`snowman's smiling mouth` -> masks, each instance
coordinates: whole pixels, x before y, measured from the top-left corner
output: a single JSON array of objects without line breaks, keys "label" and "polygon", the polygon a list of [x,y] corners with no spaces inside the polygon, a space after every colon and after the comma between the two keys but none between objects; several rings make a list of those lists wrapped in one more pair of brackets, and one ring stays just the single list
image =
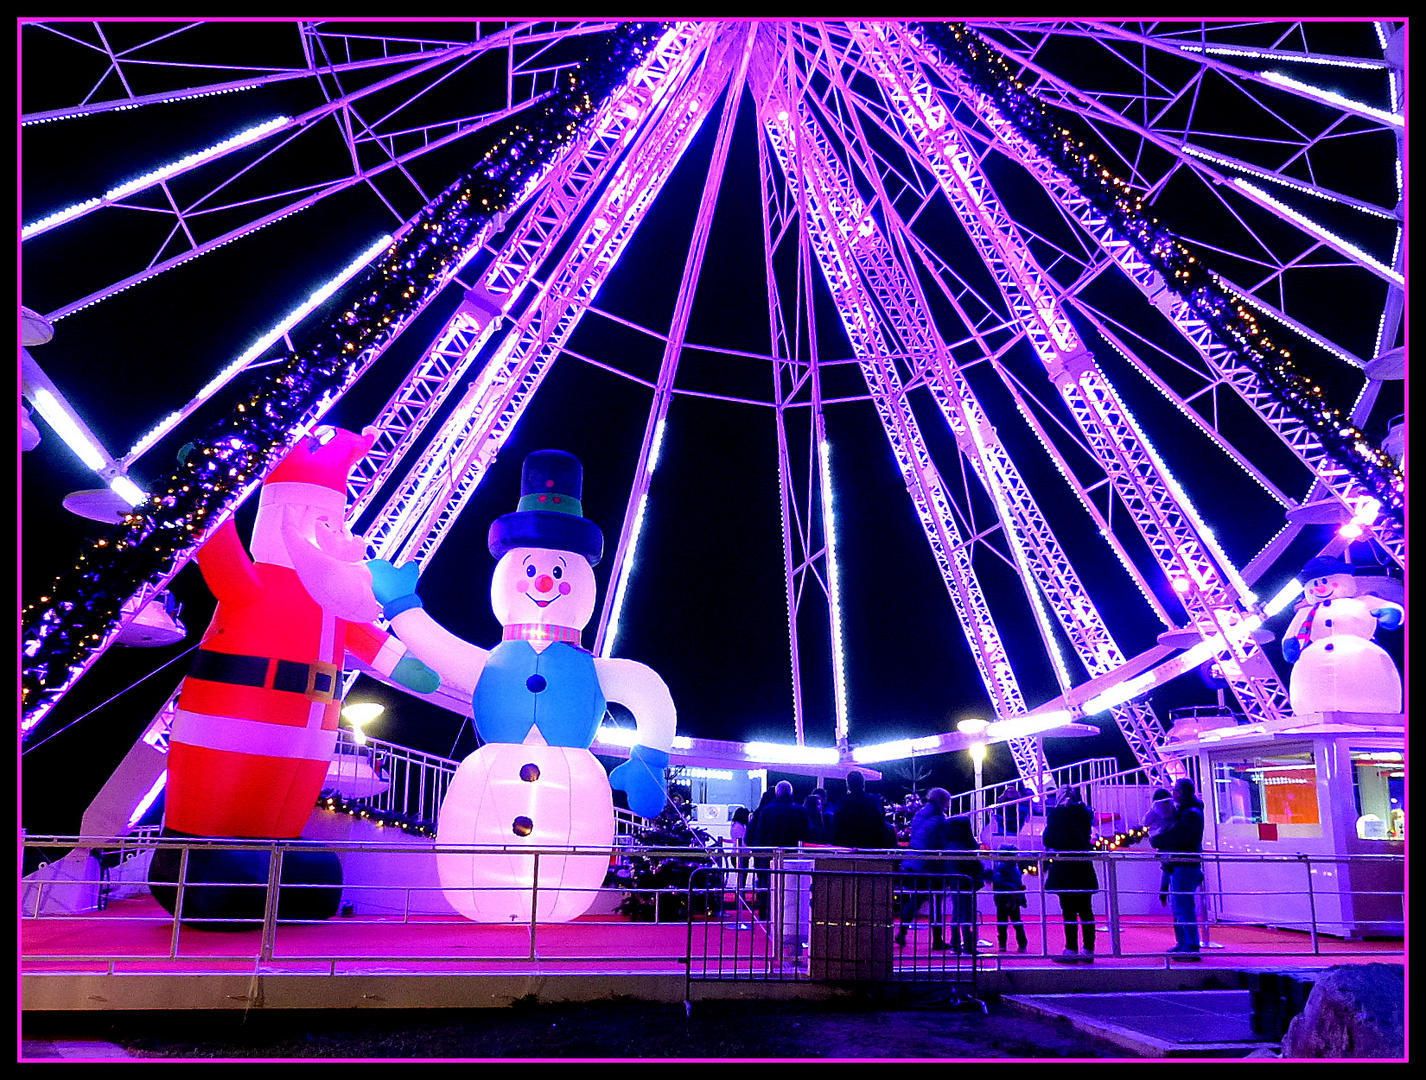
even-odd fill
[{"label": "snowman's smiling mouth", "polygon": [[546,599],[541,599],[527,594],[527,597],[539,607],[544,608],[560,597],[557,596],[552,596]]}]

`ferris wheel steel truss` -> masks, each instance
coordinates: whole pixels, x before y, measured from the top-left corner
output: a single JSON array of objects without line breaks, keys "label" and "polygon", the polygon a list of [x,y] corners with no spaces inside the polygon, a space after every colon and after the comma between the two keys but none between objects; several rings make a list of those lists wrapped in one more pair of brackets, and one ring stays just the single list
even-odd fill
[{"label": "ferris wheel steel truss", "polygon": [[[828,606],[834,653],[841,621],[822,362],[844,359],[812,329],[815,288],[828,291],[999,722],[1028,722],[1007,740],[1022,776],[1044,767],[1034,732],[1083,715],[1092,700],[1106,705],[1140,766],[1162,780],[1164,728],[1143,695],[1184,670],[1187,662],[1163,647],[1128,656],[982,404],[967,367],[988,367],[1165,630],[1189,629],[1207,644],[1249,720],[1276,720],[1289,712],[1285,690],[1252,633],[1264,616],[1254,587],[1295,528],[1289,524],[1243,569],[1232,564],[1077,327],[1091,325],[1103,341],[1287,510],[1311,497],[1334,499],[1348,516],[1362,514],[1371,497],[1071,180],[913,24],[673,22],[587,124],[421,301],[453,286],[465,296],[374,421],[378,443],[350,479],[351,512],[379,557],[424,563],[434,555],[668,181],[721,102],[716,141],[670,326],[651,331],[665,341],[599,624],[597,650],[612,650],[669,404],[682,391],[675,377],[743,93],[755,96],[770,347],[792,666],[793,732],[805,739],[798,611],[812,589]],[[1313,183],[1311,161],[1347,130],[1403,134],[1402,111],[1328,101],[1306,83],[1276,81],[1222,57],[1233,37],[1215,27],[1024,21],[972,24],[1016,66],[1026,86],[1109,141],[1147,201],[1189,181],[1212,191],[1252,240],[1233,268],[1266,267],[1250,286],[1228,286],[1251,309],[1359,368],[1393,346],[1404,308],[1401,243],[1386,262],[1311,221],[1261,187],[1269,183],[1400,225],[1399,209]],[[391,171],[434,200],[406,167],[537,100],[563,61],[545,62],[545,46],[604,25],[503,25],[469,43],[393,41],[378,59],[330,62],[327,51],[343,34],[301,24],[306,65],[207,88],[217,92],[299,77],[336,87],[324,104],[257,136],[269,146],[255,163],[242,143],[152,180],[174,212],[174,229],[145,269],[50,312],[60,319],[354,185],[367,184],[401,221],[394,236],[424,225],[374,182]],[[231,154],[239,177],[308,129],[342,118],[352,173],[316,186],[272,194],[282,205],[206,240],[198,226],[229,180],[180,208],[168,184]],[[1281,151],[1277,163],[1216,148],[1193,103],[1212,79],[1226,80],[1270,114],[1275,94],[1342,114]],[[1381,283],[1381,319],[1372,351],[1330,340],[1290,308],[1291,283],[1328,253]],[[971,556],[991,546],[1015,570],[1061,697],[1034,707],[1027,701]],[[502,50],[510,56],[504,103],[487,113],[398,129],[399,109],[363,118],[359,106],[411,81],[407,104],[437,94],[454,67]],[[1098,307],[1088,288],[1110,269],[1122,273],[1198,359],[1189,392],[1159,374],[1148,345]],[[1301,466],[1301,496],[1264,474],[1201,402],[1234,393]],[[908,400],[924,388],[994,514],[987,528],[942,474]],[[1053,50],[1072,38],[1110,53],[1138,79],[1138,92],[1096,91],[1056,72]],[[1017,218],[999,197],[993,170],[1010,161],[1048,195],[1075,247]],[[1058,394],[1074,445],[1099,471],[1087,481],[1005,355],[1026,343]],[[915,220],[933,203],[948,208],[978,256],[985,278],[961,275],[928,241]],[[1174,594],[1184,626],[1122,543],[1104,502],[1106,487]],[[850,761],[854,733],[840,656],[833,659],[836,753]],[[1292,48],[1294,25],[1272,44],[1235,48],[1279,61],[1348,61]],[[798,478],[786,416],[807,406],[810,475]],[[1293,230],[1290,243],[1259,236],[1232,199]],[[772,255],[785,243],[798,250],[799,280],[783,282]],[[69,113],[162,103],[164,93],[89,103]],[[1404,565],[1405,534],[1383,521],[1374,535]],[[380,64],[390,76],[343,92],[340,81]],[[81,208],[74,217],[125,205],[128,194]],[[1379,388],[1368,379],[1355,408],[1365,415]],[[1181,60],[1174,84],[1154,60]],[[1082,687],[1060,643],[1090,679]]]}]

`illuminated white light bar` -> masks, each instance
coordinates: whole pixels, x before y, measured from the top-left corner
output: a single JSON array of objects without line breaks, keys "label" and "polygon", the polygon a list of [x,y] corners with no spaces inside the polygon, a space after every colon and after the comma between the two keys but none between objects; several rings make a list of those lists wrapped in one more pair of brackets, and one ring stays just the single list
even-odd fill
[{"label": "illuminated white light bar", "polygon": [[1264,608],[1265,615],[1270,618],[1281,612],[1302,592],[1303,586],[1301,582],[1294,578],[1287,583],[1268,603]]},{"label": "illuminated white light bar", "polygon": [[626,728],[601,726],[596,734],[597,741],[608,745],[630,747],[636,745],[637,730]]},{"label": "illuminated white light bar", "polygon": [[667,421],[661,417],[656,424],[646,468],[646,473],[652,475],[655,469],[661,454],[661,449]]},{"label": "illuminated white light bar", "polygon": [[750,760],[775,763],[782,762],[815,765],[836,765],[840,759],[838,751],[833,747],[822,748],[755,741],[745,744],[744,751]]},{"label": "illuminated white light bar", "polygon": [[146,499],[147,494],[125,475],[119,475],[112,478],[108,484],[109,488],[132,507],[137,506]]},{"label": "illuminated white light bar", "polygon": [[833,668],[837,740],[847,739],[849,731],[839,579],[836,552],[836,531],[831,482],[830,445],[824,438],[819,447],[828,586],[830,593],[830,617],[833,652]]},{"label": "illuminated white light bar", "polygon": [[[1218,633],[1186,650],[1179,657],[1180,671],[1203,663],[1215,656],[1227,646],[1228,640],[1223,633]],[[1139,680],[1131,680],[1121,686],[1087,701],[1085,708],[1086,712],[1100,711],[1126,701],[1129,697],[1119,697],[1120,693]],[[1230,629],[1234,645],[1247,639],[1249,635],[1263,625],[1264,618],[1252,614]],[[1265,616],[1270,617],[1282,609],[1295,593],[1291,591],[1294,585],[1299,592],[1301,585],[1294,582],[1280,592],[1265,608]],[[1131,697],[1147,687],[1142,685],[1135,689]],[[1148,678],[1152,673],[1147,673],[1138,679]]]},{"label": "illuminated white light bar", "polygon": [[336,291],[393,242],[388,233],[375,241],[356,258],[296,307],[204,386],[188,404],[167,416],[138,440],[123,459],[122,464],[127,467],[240,373],[312,311],[332,296]]},{"label": "illuminated white light bar", "polygon": [[288,122],[290,118],[281,116],[264,122],[210,147],[163,166],[106,192],[105,198],[109,200],[117,199],[154,184],[236,148],[254,141]]},{"label": "illuminated white light bar", "polygon": [[96,197],[60,210],[22,227],[22,240],[37,235],[102,205],[102,200]]},{"label": "illuminated white light bar", "polygon": [[627,556],[616,589],[608,630],[603,648],[603,656],[610,657],[619,635],[620,623],[639,541],[641,534],[649,496],[646,491],[640,495],[631,532]]},{"label": "illuminated white light bar", "polygon": [[128,821],[128,827],[132,828],[140,821],[166,785],[167,771],[163,770],[148,791],[135,808]]},{"label": "illuminated white light bar", "polygon": [[1027,737],[1048,732],[1072,722],[1074,718],[1068,710],[1061,709],[1039,714],[1029,715],[991,722],[985,731],[985,737],[990,740],[999,741]]},{"label": "illuminated white light bar", "polygon": [[146,188],[260,138],[277,128],[290,122],[290,117],[282,116],[264,122],[210,147],[167,164],[106,191],[102,198],[93,198],[56,212],[28,225],[22,227],[22,240],[36,235],[103,205],[111,204],[125,196]]},{"label": "illuminated white light bar", "polygon": [[[1326,200],[1336,201],[1331,193],[1233,157],[1216,153],[1205,148],[1189,143],[1181,143],[1181,148],[1185,153],[1210,163],[1238,170],[1269,182]],[[1358,211],[1387,220],[1397,220],[1394,211],[1360,202],[1354,202],[1350,205]]]},{"label": "illuminated white light bar", "polygon": [[946,736],[938,735],[911,739],[903,739],[862,746],[853,749],[850,756],[858,763],[869,764],[908,758],[916,754],[938,752],[945,749],[948,740]]},{"label": "illuminated white light bar", "polygon": [[1218,45],[1201,43],[1181,42],[1176,45],[1181,51],[1202,53],[1206,55],[1248,57],[1263,59],[1279,63],[1286,60],[1296,63],[1334,67],[1369,69],[1380,69],[1386,66],[1383,61],[1357,58],[1299,53],[1285,53],[1277,50],[1228,45]]},{"label": "illuminated white light bar", "polygon": [[684,778],[698,779],[731,780],[735,774],[730,770],[693,766],[684,767],[680,766],[679,771]]},{"label": "illuminated white light bar", "polygon": [[[634,569],[646,511],[648,497],[646,489],[640,496],[631,533],[628,549],[616,590],[611,615],[603,649],[603,656],[611,656],[614,645],[618,638],[621,618],[630,579]],[[665,420],[661,418],[656,423],[645,470],[647,475],[652,475],[659,459],[666,425]]]},{"label": "illuminated white light bar", "polygon": [[1267,71],[1262,76],[1265,80],[1330,105],[1364,116],[1372,118],[1392,127],[1404,128],[1404,117],[1354,100],[1326,89],[1302,82],[1275,71]]},{"label": "illuminated white light bar", "polygon": [[1153,687],[1156,681],[1154,671],[1148,671],[1092,698],[1084,704],[1085,715],[1093,715],[1107,711],[1136,697],[1144,691]]},{"label": "illuminated white light bar", "polygon": [[1332,247],[1347,254],[1373,269],[1379,275],[1404,289],[1404,275],[1375,259],[1359,247],[1338,236],[1300,212],[1276,199],[1263,189],[1240,178],[1232,178],[1229,183],[1262,203],[1271,207]]},{"label": "illuminated white light bar", "polygon": [[91,437],[83,425],[64,403],[47,389],[42,387],[34,390],[32,400],[36,409],[51,427],[74,452],[86,466],[97,472],[104,470],[108,466],[107,454]]},{"label": "illuminated white light bar", "polygon": [[911,740],[905,739],[853,748],[850,755],[854,761],[868,763],[902,759],[911,756],[912,750]]}]

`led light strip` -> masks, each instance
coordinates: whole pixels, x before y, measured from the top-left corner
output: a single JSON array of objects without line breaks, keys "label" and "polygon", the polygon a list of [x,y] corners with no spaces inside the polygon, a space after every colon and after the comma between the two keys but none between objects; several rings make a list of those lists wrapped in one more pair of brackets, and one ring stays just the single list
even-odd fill
[{"label": "led light strip", "polygon": [[107,191],[102,197],[89,199],[51,214],[22,228],[22,240],[29,239],[102,206],[111,205],[126,196],[147,188],[254,141],[291,122],[289,117],[281,116],[266,121],[217,144],[164,165]]},{"label": "led light strip", "polygon": [[264,334],[242,354],[205,385],[189,403],[166,417],[137,441],[120,463],[127,468],[179,423],[208,400],[247,367],[308,314],[324,302],[392,243],[392,237],[388,234],[375,241],[355,259]]}]

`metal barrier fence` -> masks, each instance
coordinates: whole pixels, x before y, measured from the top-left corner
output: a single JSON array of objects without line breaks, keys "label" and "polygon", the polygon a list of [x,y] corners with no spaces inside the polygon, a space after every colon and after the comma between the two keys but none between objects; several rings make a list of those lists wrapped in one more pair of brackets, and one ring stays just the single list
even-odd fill
[{"label": "metal barrier fence", "polygon": [[[433,869],[436,843],[174,842],[149,838],[42,837],[25,840],[27,849],[90,852],[86,868],[54,878],[35,873],[23,883],[21,960],[125,961],[184,957],[221,947],[224,956],[314,961],[337,971],[346,961],[396,960],[432,968],[454,961],[495,964],[634,961],[685,967],[690,980],[935,981],[970,986],[984,966],[1059,958],[1061,921],[1055,896],[1045,890],[1044,852],[926,853],[952,876],[964,860],[1015,860],[1025,867],[1027,949],[1000,951],[992,890],[947,889],[947,915],[968,894],[975,954],[937,947],[934,900],[912,913],[904,944],[897,941],[898,918],[914,884],[898,869],[905,852],[855,852],[832,849],[754,850],[748,865],[684,848],[638,850],[640,858],[696,864],[681,885],[638,889],[616,873],[630,849],[461,848],[474,859],[521,856],[556,865],[571,853],[610,859],[610,875],[594,900],[602,941],[594,952],[566,927],[535,922],[493,928],[454,917]],[[1362,952],[1391,959],[1403,956],[1404,868],[1401,856],[1241,856],[1206,853],[1201,936],[1217,958],[1323,958]],[[1099,957],[1167,964],[1166,947],[1174,941],[1172,921],[1161,901],[1160,862],[1152,854],[1120,851],[1084,854],[1095,866],[1099,887],[1092,899]],[[119,905],[117,899],[143,899],[153,889],[152,857],[162,850],[179,869],[169,879],[178,911],[191,884],[187,868],[200,853],[235,850],[255,855],[261,869],[240,881],[206,881],[201,888],[231,887],[254,898],[246,913],[212,918],[238,934],[203,933],[204,918],[175,919],[151,904]],[[284,882],[284,864],[311,852],[333,852],[345,867],[336,919],[290,915],[281,898],[318,894],[331,885]],[[143,947],[115,930],[142,926]]]}]

